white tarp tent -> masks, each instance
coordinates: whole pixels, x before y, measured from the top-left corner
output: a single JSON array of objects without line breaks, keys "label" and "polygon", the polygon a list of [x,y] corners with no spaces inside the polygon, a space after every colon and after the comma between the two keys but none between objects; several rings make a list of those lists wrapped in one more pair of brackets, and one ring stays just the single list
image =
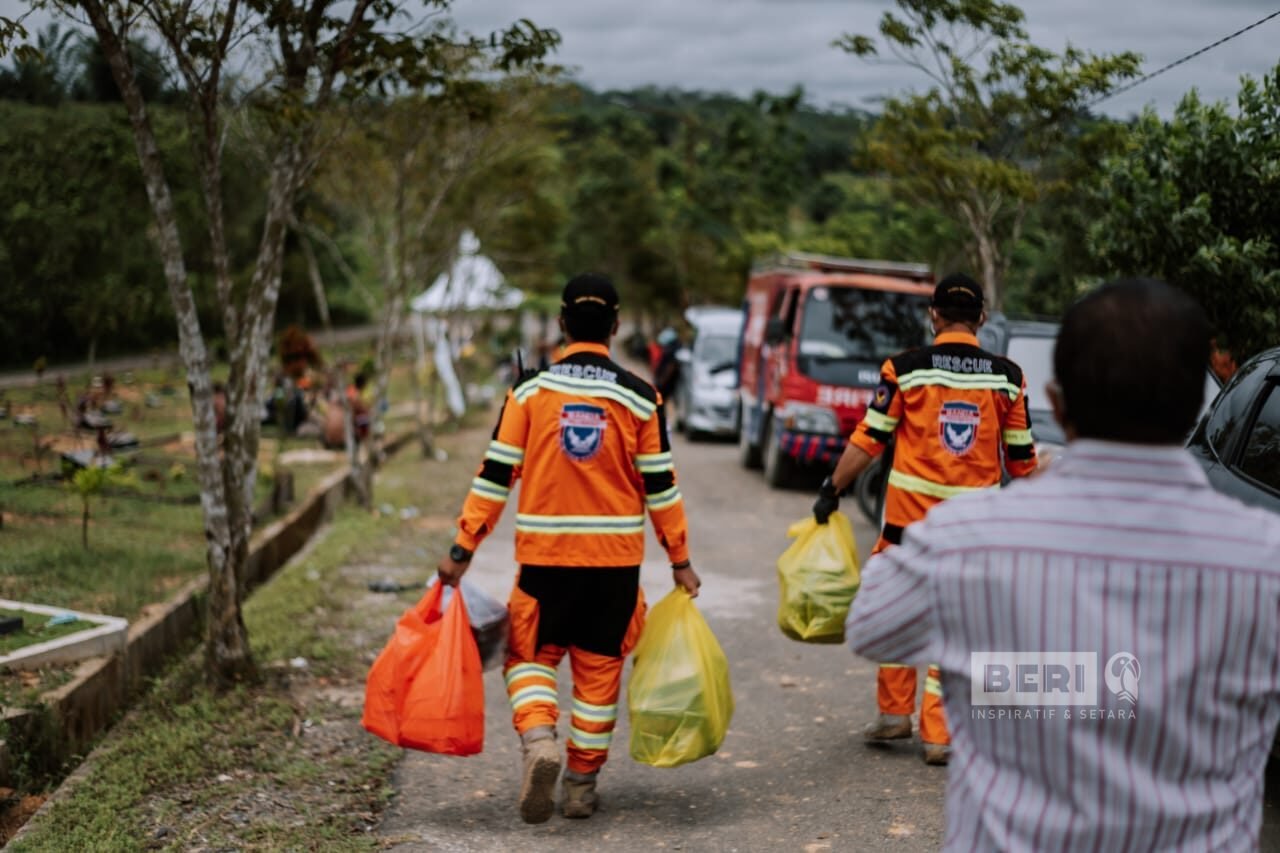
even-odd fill
[{"label": "white tarp tent", "polygon": [[501,272],[491,259],[479,253],[480,243],[472,231],[465,231],[460,239],[458,257],[449,271],[441,274],[429,288],[411,301],[411,309],[418,314],[447,314],[457,312],[492,310],[511,310],[519,307],[524,298],[522,292],[507,285]]},{"label": "white tarp tent", "polygon": [[445,388],[447,404],[455,416],[461,416],[465,410],[465,398],[452,362],[453,354],[448,334],[448,317],[455,314],[481,311],[514,310],[522,304],[524,297],[521,291],[508,285],[501,272],[491,259],[479,253],[480,243],[474,233],[468,230],[460,237],[458,256],[450,270],[441,274],[429,288],[411,301],[410,307],[414,314],[413,328],[416,334],[420,366],[426,362],[428,344],[432,345],[434,359],[438,374]]}]

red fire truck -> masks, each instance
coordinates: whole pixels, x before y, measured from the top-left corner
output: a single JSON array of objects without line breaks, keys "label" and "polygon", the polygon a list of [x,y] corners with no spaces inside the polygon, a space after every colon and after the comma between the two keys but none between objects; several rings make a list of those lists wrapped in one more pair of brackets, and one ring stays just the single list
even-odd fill
[{"label": "red fire truck", "polygon": [[753,270],[747,286],[739,388],[741,405],[740,458],[744,467],[762,467],[771,487],[786,486],[803,466],[832,464],[842,451],[845,441],[862,417],[878,382],[880,365],[888,356],[930,342],[927,308],[935,280],[927,265],[790,253],[768,259]]}]

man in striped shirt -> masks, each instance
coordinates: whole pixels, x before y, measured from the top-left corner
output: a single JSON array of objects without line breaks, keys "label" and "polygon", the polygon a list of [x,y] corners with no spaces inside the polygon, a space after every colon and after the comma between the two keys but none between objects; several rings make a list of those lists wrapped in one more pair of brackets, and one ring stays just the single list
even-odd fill
[{"label": "man in striped shirt", "polygon": [[1159,282],[1140,280],[1107,285],[1068,311],[1057,342],[1051,402],[1072,444],[1053,468],[1031,481],[947,501],[905,532],[902,545],[869,560],[846,632],[855,651],[869,658],[940,663],[954,752],[947,799],[946,850],[1240,850],[1257,848],[1265,766],[1280,710],[1280,518],[1213,492],[1199,466],[1180,445],[1199,411],[1209,338],[1205,316],[1190,299]]}]

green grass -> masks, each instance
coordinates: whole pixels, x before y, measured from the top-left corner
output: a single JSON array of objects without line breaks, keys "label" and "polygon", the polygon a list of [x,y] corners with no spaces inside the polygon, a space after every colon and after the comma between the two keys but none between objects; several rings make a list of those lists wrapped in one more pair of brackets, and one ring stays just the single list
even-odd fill
[{"label": "green grass", "polygon": [[91,627],[90,623],[77,620],[53,626],[47,625],[53,616],[26,611],[10,610],[0,608],[0,618],[17,617],[23,619],[23,627],[16,632],[0,635],[0,655],[5,655],[24,647],[58,638]]},{"label": "green grass", "polygon": [[[358,730],[359,707],[332,705],[317,687],[361,692],[367,665],[365,655],[376,650],[386,638],[370,628],[370,612],[355,604],[365,595],[365,575],[343,569],[383,560],[422,568],[423,578],[451,538],[451,530],[361,510],[349,503],[305,556],[291,563],[248,599],[244,613],[254,655],[265,676],[263,683],[216,695],[204,687],[198,653],[175,666],[103,742],[81,784],[55,803],[13,851],[132,851],[148,844],[162,849],[377,850],[377,840],[363,830],[391,796],[390,774],[401,752]],[[436,517],[451,516],[460,503],[488,436],[484,429],[441,438],[451,457],[444,463],[423,461],[414,446],[404,449],[378,473],[375,501],[400,508],[411,504]],[[375,602],[390,624],[412,593]],[[288,662],[297,656],[307,659],[306,670],[293,670]],[[328,743],[316,730],[341,733]],[[476,417],[487,424],[489,412]]]},{"label": "green grass", "polygon": [[0,534],[4,571],[0,578],[0,597],[132,618],[143,605],[159,600],[205,568],[205,547],[200,506],[146,503],[126,498],[102,497],[93,502],[87,550],[80,544],[80,499],[63,488],[0,484],[0,506],[5,514],[5,525]]}]

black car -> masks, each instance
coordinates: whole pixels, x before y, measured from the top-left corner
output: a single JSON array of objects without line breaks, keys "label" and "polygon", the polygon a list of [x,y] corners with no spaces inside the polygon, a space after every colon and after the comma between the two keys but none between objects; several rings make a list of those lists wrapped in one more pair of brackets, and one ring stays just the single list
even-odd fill
[{"label": "black car", "polygon": [[1254,357],[1239,369],[1220,393],[1189,439],[1188,448],[1201,462],[1215,488],[1246,503],[1280,513],[1280,346]]}]

